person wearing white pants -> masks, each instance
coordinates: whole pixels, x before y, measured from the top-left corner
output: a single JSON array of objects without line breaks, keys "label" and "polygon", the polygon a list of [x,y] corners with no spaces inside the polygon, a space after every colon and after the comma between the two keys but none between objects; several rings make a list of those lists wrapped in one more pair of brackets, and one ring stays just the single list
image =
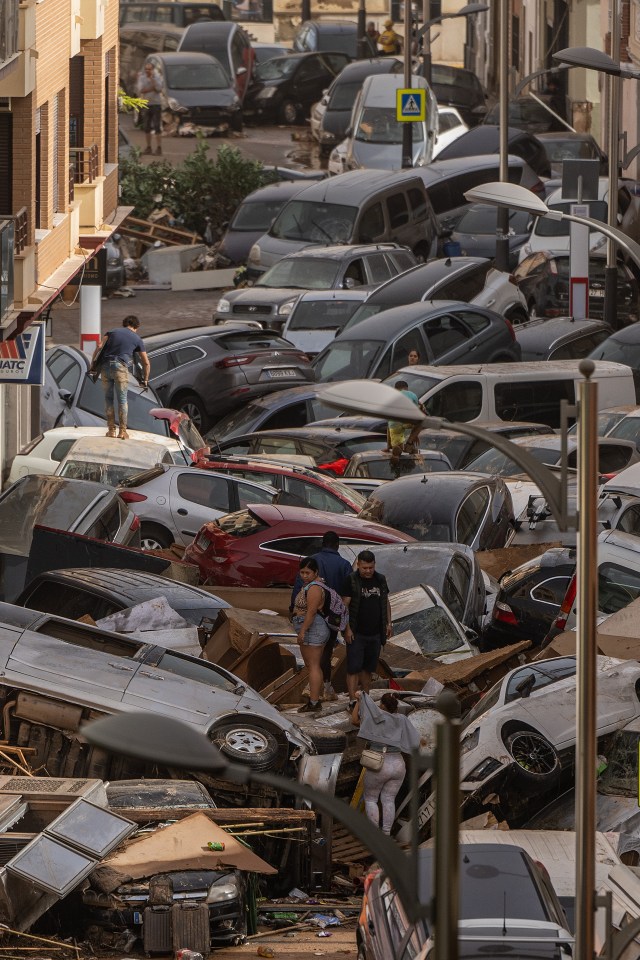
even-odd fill
[{"label": "person wearing white pants", "polygon": [[406,773],[406,768],[404,758],[400,752],[391,752],[387,749],[381,770],[377,772],[366,769],[364,779],[364,802],[366,815],[376,826],[380,826],[380,806],[382,813],[382,832],[389,835],[395,819],[395,799],[403,783]]}]

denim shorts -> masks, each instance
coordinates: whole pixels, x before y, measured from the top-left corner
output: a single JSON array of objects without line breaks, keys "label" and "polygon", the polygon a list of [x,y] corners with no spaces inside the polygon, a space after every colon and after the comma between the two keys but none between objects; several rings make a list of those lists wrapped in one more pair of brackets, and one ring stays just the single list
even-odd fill
[{"label": "denim shorts", "polygon": [[[329,638],[329,628],[325,620],[317,613],[310,627],[306,630],[303,645],[316,646],[324,646]],[[298,633],[302,627],[305,618],[302,616],[294,616],[292,622],[295,629]]]}]

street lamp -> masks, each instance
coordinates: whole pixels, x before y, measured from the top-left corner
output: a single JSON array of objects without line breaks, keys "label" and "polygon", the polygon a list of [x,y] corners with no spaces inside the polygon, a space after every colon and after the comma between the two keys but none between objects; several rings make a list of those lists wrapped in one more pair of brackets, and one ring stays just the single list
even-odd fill
[{"label": "street lamp", "polygon": [[423,36],[423,75],[430,87],[432,82],[432,72],[431,41],[430,32],[431,28],[445,20],[463,17],[468,17],[486,11],[490,9],[488,4],[472,2],[467,4],[454,13],[443,14],[439,16],[426,21],[417,34],[417,39]]}]

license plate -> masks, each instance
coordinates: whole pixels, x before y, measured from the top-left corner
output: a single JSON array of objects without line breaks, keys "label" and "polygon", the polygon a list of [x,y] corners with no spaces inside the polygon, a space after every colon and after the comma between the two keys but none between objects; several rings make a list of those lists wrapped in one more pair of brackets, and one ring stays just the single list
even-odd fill
[{"label": "license plate", "polygon": [[589,292],[589,296],[592,297],[597,297],[604,298],[606,292],[602,289],[590,289]]},{"label": "license plate", "polygon": [[276,378],[289,378],[297,376],[297,371],[292,368],[280,368],[278,369],[274,369],[266,370],[265,372],[269,378],[273,379]]},{"label": "license plate", "polygon": [[210,544],[210,540],[205,534],[201,534],[196,541],[196,547],[204,552]]}]

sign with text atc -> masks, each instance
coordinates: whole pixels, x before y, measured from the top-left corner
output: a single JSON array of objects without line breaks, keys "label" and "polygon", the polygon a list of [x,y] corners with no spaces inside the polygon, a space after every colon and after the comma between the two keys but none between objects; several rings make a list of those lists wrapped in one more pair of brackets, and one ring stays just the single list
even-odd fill
[{"label": "sign with text atc", "polygon": [[12,339],[0,342],[0,383],[14,383],[28,385],[44,385],[45,331],[45,322],[34,322],[21,334]]}]

